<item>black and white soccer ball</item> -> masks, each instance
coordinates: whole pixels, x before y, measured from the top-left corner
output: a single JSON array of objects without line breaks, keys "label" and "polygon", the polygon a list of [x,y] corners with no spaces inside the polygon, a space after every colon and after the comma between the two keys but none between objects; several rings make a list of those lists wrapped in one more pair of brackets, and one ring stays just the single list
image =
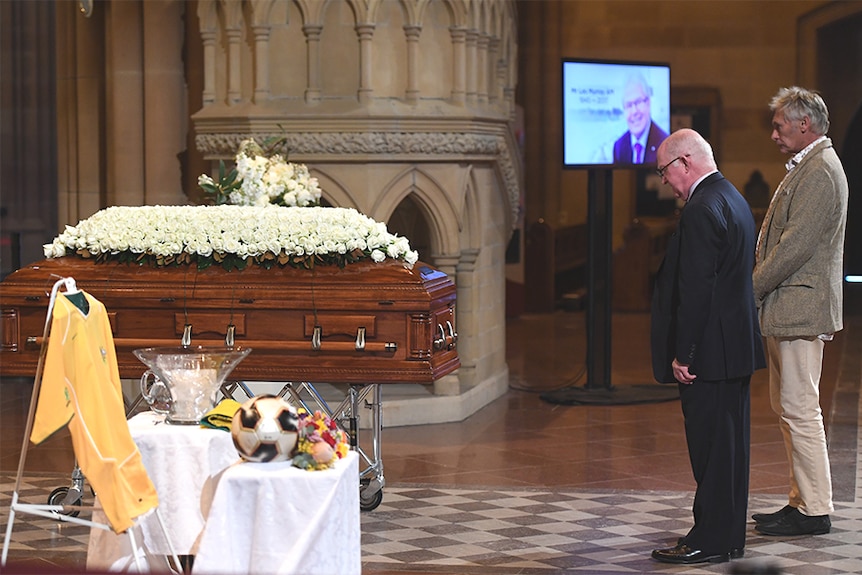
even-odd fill
[{"label": "black and white soccer ball", "polygon": [[232,419],[231,432],[234,444],[240,456],[249,462],[268,462],[285,461],[291,458],[297,443],[298,433],[298,419],[296,409],[283,399],[272,395],[260,395],[249,399],[237,410]]}]

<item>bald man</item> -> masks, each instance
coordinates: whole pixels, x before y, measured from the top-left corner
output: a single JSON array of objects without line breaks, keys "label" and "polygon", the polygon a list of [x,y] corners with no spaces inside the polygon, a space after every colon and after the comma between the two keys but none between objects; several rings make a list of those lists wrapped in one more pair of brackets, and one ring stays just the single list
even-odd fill
[{"label": "bald man", "polygon": [[651,340],[654,376],[661,383],[678,383],[690,462],[697,486],[693,507],[694,527],[672,547],[653,550],[652,557],[661,562],[683,564],[727,561],[744,555],[750,459],[750,378],[755,370],[766,367],[752,284],[756,231],[752,212],[742,195],[717,169],[711,145],[695,131],[682,128],[663,141],[657,152],[658,174],[685,204],[656,279],[652,308]]}]

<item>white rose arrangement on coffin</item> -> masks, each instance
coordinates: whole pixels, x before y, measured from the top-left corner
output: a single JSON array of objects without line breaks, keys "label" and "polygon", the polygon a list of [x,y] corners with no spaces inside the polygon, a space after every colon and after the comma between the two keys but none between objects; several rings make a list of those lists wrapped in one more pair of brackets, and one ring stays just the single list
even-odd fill
[{"label": "white rose arrangement on coffin", "polygon": [[420,261],[406,238],[388,232],[386,225],[349,208],[319,207],[320,189],[304,166],[288,163],[276,155],[261,157],[250,143],[237,154],[237,168],[227,173],[222,166],[218,182],[202,177],[202,186],[216,205],[109,207],[66,229],[45,248],[46,259],[10,274],[0,285],[2,295],[0,375],[30,375],[35,374],[47,300],[44,289],[59,277],[74,277],[79,286],[101,300],[109,312],[122,377],[140,378],[140,362],[131,354],[135,348],[183,345],[238,345],[256,350],[231,375],[242,381],[280,381],[286,373],[298,381],[329,383],[431,383],[459,367],[455,313],[456,286],[446,274]]}]

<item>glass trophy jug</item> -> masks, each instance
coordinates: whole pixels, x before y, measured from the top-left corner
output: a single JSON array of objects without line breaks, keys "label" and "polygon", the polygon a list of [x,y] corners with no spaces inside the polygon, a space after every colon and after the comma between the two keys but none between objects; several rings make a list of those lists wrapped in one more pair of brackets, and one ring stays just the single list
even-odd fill
[{"label": "glass trophy jug", "polygon": [[251,348],[189,346],[185,347],[160,347],[136,349],[132,353],[149,368],[141,377],[141,394],[154,412],[166,414],[165,422],[172,424],[199,425],[200,421],[215,405],[217,394],[226,378],[239,362],[251,352]]}]

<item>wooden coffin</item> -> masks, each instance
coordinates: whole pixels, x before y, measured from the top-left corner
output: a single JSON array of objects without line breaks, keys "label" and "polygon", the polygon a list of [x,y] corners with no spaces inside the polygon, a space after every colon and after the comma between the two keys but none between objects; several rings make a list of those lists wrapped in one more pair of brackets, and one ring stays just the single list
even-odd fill
[{"label": "wooden coffin", "polygon": [[235,345],[253,349],[229,377],[238,381],[284,381],[320,383],[430,383],[460,367],[456,346],[455,311],[456,288],[447,275],[419,261],[410,270],[398,261],[353,263],[342,269],[335,266],[320,266],[312,270],[279,267],[268,270],[254,265],[238,272],[215,267],[199,270],[193,266],[158,268],[111,262],[105,264],[70,256],[36,262],[9,275],[0,285],[0,305],[2,309],[2,341],[0,345],[0,375],[34,376],[36,372],[51,288],[59,277],[74,277],[78,286],[104,303],[109,314],[122,378],[138,378],[146,368],[131,352],[136,348],[181,345],[184,334],[191,345],[224,345],[231,334]]}]

